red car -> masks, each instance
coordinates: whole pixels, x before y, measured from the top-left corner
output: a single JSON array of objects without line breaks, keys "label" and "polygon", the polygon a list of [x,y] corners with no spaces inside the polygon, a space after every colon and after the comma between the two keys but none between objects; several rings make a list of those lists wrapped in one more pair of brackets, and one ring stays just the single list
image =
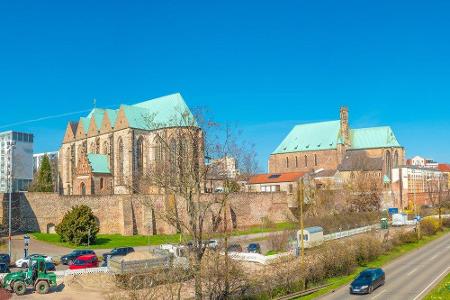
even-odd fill
[{"label": "red car", "polygon": [[70,264],[69,269],[73,270],[77,269],[92,268],[98,267],[99,262],[97,256],[93,254],[89,254],[87,255],[83,255],[78,257]]}]

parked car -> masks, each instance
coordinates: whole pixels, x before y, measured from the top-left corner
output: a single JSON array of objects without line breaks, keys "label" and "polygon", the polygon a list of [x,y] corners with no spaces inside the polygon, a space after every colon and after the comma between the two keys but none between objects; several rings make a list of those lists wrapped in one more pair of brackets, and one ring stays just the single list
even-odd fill
[{"label": "parked car", "polygon": [[78,269],[93,268],[98,267],[99,263],[97,256],[94,254],[89,254],[85,255],[82,255],[77,258],[69,265],[69,269],[71,270]]},{"label": "parked car", "polygon": [[84,250],[78,249],[76,250],[74,250],[70,253],[61,257],[60,262],[61,260],[61,264],[67,265],[71,262],[72,262],[77,258],[82,255],[92,254],[95,255],[95,252],[92,250],[82,249]]},{"label": "parked car", "polygon": [[351,283],[350,288],[350,294],[369,294],[373,292],[377,288],[385,283],[385,272],[380,268],[369,268],[361,272],[355,280]]},{"label": "parked car", "polygon": [[52,262],[52,257],[50,256],[39,254],[32,254],[28,256],[20,259],[15,262],[16,267],[23,268],[28,268],[30,261],[30,259],[40,257],[44,257],[45,261],[48,262]]},{"label": "parked car", "polygon": [[208,240],[204,242],[205,246],[210,249],[215,250],[218,248],[219,244],[219,242],[217,240],[213,239],[209,240]]},{"label": "parked car", "polygon": [[119,256],[124,256],[135,251],[134,248],[130,247],[118,247],[120,248],[115,248],[113,249],[109,252],[103,254],[103,261],[106,262],[110,257]]},{"label": "parked car", "polygon": [[10,266],[10,258],[9,254],[4,253],[0,253],[0,263],[4,263],[8,266]]},{"label": "parked car", "polygon": [[242,246],[239,244],[233,244],[229,245],[227,249],[229,253],[230,252],[242,252]]},{"label": "parked car", "polygon": [[0,273],[10,273],[9,265],[8,265],[4,263],[0,263]]},{"label": "parked car", "polygon": [[261,247],[259,243],[250,243],[247,247],[247,251],[251,253],[261,253]]}]

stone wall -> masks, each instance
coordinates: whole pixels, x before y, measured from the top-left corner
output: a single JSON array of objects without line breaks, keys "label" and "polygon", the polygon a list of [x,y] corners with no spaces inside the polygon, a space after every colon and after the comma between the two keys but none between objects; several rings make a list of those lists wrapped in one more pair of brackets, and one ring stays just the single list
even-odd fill
[{"label": "stone wall", "polygon": [[270,155],[269,160],[269,173],[298,172],[308,172],[322,168],[325,169],[336,169],[339,163],[339,154],[337,150],[323,150],[321,151],[303,151],[290,153],[274,154]]},{"label": "stone wall", "polygon": [[[162,195],[116,195],[80,196],[63,196],[51,193],[15,193],[12,198],[12,207],[13,231],[18,232],[33,231],[48,232],[61,221],[65,213],[76,205],[84,204],[90,207],[97,218],[100,226],[100,233],[131,235],[138,234],[167,234],[176,232],[175,227],[167,223],[160,217],[166,209],[166,201]],[[288,207],[289,196],[285,193],[235,193],[228,198],[228,204],[231,227],[241,229],[260,224],[265,217],[274,223],[295,219]],[[0,194],[0,199],[3,199],[0,213],[1,223],[4,227],[8,225],[8,194]],[[209,201],[213,197],[221,197],[220,194],[203,194],[204,201]],[[183,205],[184,201],[177,199],[177,203],[181,203],[179,211],[184,212]],[[206,226],[210,228],[211,219],[208,215],[206,219]],[[152,211],[148,203],[153,202],[156,211]]]}]

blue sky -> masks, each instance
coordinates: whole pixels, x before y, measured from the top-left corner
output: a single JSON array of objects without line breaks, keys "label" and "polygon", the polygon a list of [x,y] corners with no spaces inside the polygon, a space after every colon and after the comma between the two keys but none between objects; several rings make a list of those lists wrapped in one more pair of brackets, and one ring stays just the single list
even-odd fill
[{"label": "blue sky", "polygon": [[90,109],[94,97],[99,107],[114,107],[121,103],[129,104],[179,91],[191,107],[208,107],[218,121],[236,123],[243,131],[243,138],[255,144],[261,169],[265,170],[268,157],[295,123],[337,119],[340,105],[349,105],[351,127],[390,125],[409,156],[418,154],[441,161],[450,161],[450,1],[244,1],[211,1],[79,1],[68,3],[61,1],[0,1],[0,99],[2,106],[0,130],[17,129],[35,133],[35,152],[59,149],[67,121],[78,118],[80,114],[15,126],[6,125],[26,120]]}]

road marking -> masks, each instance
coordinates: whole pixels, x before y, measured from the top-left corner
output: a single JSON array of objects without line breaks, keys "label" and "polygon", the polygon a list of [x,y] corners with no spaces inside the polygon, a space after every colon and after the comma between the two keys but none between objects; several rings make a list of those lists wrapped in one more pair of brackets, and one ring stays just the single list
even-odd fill
[{"label": "road marking", "polygon": [[409,276],[416,271],[417,271],[417,268],[414,269],[408,273],[407,272],[407,276]]},{"label": "road marking", "polygon": [[435,282],[439,280],[447,273],[450,268],[450,267],[446,267],[448,268],[446,269],[434,279],[431,283],[416,296],[413,300],[415,300],[419,299],[420,296],[428,290],[431,286],[435,284]]},{"label": "road marking", "polygon": [[430,260],[434,260],[438,255],[439,254],[436,254],[430,258]]},{"label": "road marking", "polygon": [[375,299],[379,296],[385,292],[385,290],[382,291],[370,299]]}]

